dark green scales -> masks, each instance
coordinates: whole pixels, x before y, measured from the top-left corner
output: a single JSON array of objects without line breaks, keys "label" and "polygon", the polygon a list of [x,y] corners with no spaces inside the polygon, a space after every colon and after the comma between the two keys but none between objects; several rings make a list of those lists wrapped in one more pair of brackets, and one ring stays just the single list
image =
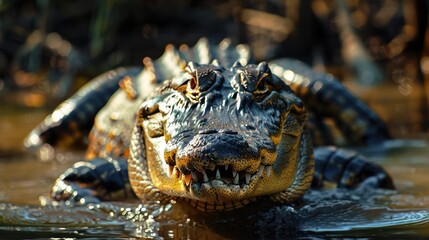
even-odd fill
[{"label": "dark green scales", "polygon": [[36,148],[46,143],[54,146],[67,145],[89,136],[87,160],[79,162],[59,177],[52,190],[52,196],[54,200],[80,204],[105,200],[116,200],[135,197],[145,200],[184,200],[202,211],[219,211],[239,208],[251,202],[289,203],[298,200],[310,187],[319,188],[329,181],[342,188],[367,187],[393,188],[392,181],[382,168],[366,161],[360,155],[326,145],[334,145],[339,138],[345,145],[362,145],[375,144],[389,138],[385,125],[367,106],[351,94],[336,80],[325,74],[315,72],[299,61],[282,59],[254,64],[248,47],[244,45],[233,46],[226,40],[215,46],[211,46],[203,38],[192,49],[184,45],[178,50],[171,46],[167,47],[164,55],[155,61],[145,58],[143,68],[118,69],[99,76],[63,103],[30,134],[26,141],[27,147]]}]

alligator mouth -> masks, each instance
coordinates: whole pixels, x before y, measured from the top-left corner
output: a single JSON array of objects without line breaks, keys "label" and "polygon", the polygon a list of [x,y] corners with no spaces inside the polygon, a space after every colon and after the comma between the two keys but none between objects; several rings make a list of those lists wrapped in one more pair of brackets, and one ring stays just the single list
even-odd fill
[{"label": "alligator mouth", "polygon": [[191,136],[187,139],[179,138],[182,144],[166,143],[169,146],[165,152],[163,165],[165,173],[170,179],[180,185],[183,190],[193,197],[201,199],[220,201],[228,199],[244,198],[253,192],[253,189],[257,186],[261,179],[268,178],[273,175],[272,165],[275,161],[275,152],[250,146],[247,140],[241,135],[236,132],[220,130],[221,131],[201,132]]},{"label": "alligator mouth", "polygon": [[265,176],[268,177],[271,175],[272,169],[272,165],[263,165],[261,164],[257,172],[252,173],[248,173],[245,171],[234,171],[230,165],[220,165],[215,167],[214,170],[206,169],[201,170],[203,171],[194,170],[187,174],[182,173],[177,166],[173,165],[169,165],[169,177],[182,181],[186,189],[189,191],[193,188],[201,187],[202,184],[211,184],[213,188],[220,185],[227,186],[245,188],[247,187],[254,181]]},{"label": "alligator mouth", "polygon": [[245,189],[253,186],[256,180],[265,176],[270,177],[272,170],[273,158],[267,158],[269,152],[258,148],[255,145],[251,146],[248,140],[236,131],[225,129],[207,129],[205,130],[200,130],[195,134],[184,133],[179,135],[176,139],[168,143],[168,147],[164,153],[164,164],[168,164],[168,168],[164,168],[167,172],[170,178],[178,180],[182,182],[184,188],[188,191],[200,189],[203,185],[208,186],[214,189],[224,189],[229,187],[235,189]]},{"label": "alligator mouth", "polygon": [[246,199],[254,196],[253,191],[263,182],[270,182],[270,178],[275,178],[272,166],[275,162],[277,154],[274,148],[270,145],[261,148],[255,143],[250,141],[250,134],[223,129],[217,130],[212,130],[188,131],[184,131],[167,140],[164,135],[150,136],[146,134],[148,160],[149,166],[150,177],[155,186],[162,191],[171,195],[206,201],[225,202]]}]

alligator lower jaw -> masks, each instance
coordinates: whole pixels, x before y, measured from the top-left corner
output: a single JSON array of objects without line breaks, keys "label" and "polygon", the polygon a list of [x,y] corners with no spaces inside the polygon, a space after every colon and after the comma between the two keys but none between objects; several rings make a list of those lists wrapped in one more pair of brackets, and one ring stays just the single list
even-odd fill
[{"label": "alligator lower jaw", "polygon": [[192,199],[183,199],[187,202],[189,202],[192,207],[200,211],[205,212],[221,212],[230,211],[236,209],[241,208],[246,205],[257,200],[257,198],[249,198],[251,199],[247,199],[238,201],[229,201],[225,202],[213,201],[200,201]]},{"label": "alligator lower jaw", "polygon": [[218,202],[222,202],[228,199],[244,199],[247,194],[251,192],[258,179],[258,176],[253,176],[249,183],[250,184],[228,184],[221,180],[212,180],[207,182],[201,183],[192,183],[185,188],[190,194],[190,195],[195,197],[201,200],[210,200]]}]

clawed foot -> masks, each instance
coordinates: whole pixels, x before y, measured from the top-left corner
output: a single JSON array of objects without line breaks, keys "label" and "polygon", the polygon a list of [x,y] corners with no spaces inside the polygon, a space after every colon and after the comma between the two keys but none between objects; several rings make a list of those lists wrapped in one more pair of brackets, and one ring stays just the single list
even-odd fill
[{"label": "clawed foot", "polygon": [[127,165],[126,160],[122,159],[117,160],[111,159],[107,160],[101,158],[97,158],[89,161],[82,161],[78,162],[59,177],[51,191],[51,197],[53,201],[64,202],[70,205],[83,205],[89,203],[98,203],[103,200],[117,200],[135,197],[135,196],[131,189],[128,178]]},{"label": "clawed foot", "polygon": [[81,187],[79,183],[65,181],[60,179],[58,179],[53,187],[51,192],[51,196],[52,200],[57,201],[64,201],[68,205],[84,205],[90,203],[99,203],[101,200],[97,195],[96,191],[90,188]]}]

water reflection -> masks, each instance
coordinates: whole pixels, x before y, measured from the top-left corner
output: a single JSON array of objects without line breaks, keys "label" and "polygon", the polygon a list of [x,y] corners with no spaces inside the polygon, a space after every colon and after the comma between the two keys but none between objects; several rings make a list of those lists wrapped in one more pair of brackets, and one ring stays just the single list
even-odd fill
[{"label": "water reflection", "polygon": [[[51,237],[55,236],[68,237],[119,237],[191,239],[242,238],[273,238],[322,236],[327,237],[386,237],[427,236],[429,232],[429,210],[401,210],[373,205],[368,205],[355,200],[325,200],[312,202],[307,197],[306,201],[310,201],[301,207],[279,206],[262,210],[258,207],[232,213],[210,214],[193,212],[185,206],[173,203],[161,207],[156,203],[104,203],[83,207],[49,206],[43,207],[6,204],[0,204],[0,234],[4,237]],[[312,198],[322,193],[312,193]]]}]

